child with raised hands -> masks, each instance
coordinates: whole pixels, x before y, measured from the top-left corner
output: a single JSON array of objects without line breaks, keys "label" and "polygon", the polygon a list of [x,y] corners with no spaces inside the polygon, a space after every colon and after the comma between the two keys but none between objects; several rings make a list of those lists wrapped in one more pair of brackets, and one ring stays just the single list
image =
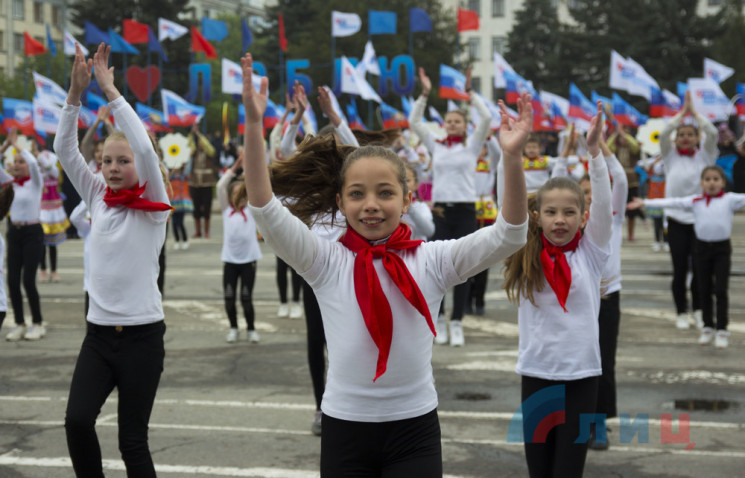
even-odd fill
[{"label": "child with raised hands", "polygon": [[[118,391],[119,448],[129,477],[147,478],[156,476],[148,444],[148,424],[163,366],[165,325],[160,293],[156,282],[159,270],[158,257],[164,243],[170,206],[155,150],[140,119],[114,86],[114,70],[108,67],[110,48],[101,43],[92,60],[86,60],[78,45],[72,69],[70,87],[53,146],[67,175],[89,208],[91,217],[89,305],[87,330],[73,374],[65,421],[68,447],[76,477],[103,477],[101,452],[95,428],[96,418],[110,393],[116,387]],[[90,82],[93,67],[97,82],[107,99],[121,131],[111,134],[104,143],[102,164],[103,182],[88,167],[78,147],[77,126],[81,95]]]},{"label": "child with raised hands", "polygon": [[[285,194],[279,181],[272,183],[265,164],[261,122],[267,99],[267,80],[263,78],[260,92],[256,92],[251,83],[252,59],[248,54],[241,61],[243,72],[243,100],[246,111],[245,146],[245,178],[249,207],[267,244],[301,274],[314,290],[322,312],[329,357],[328,381],[322,400],[323,424],[321,451],[321,477],[347,476],[353,473],[385,477],[442,476],[441,441],[431,361],[434,326],[432,320],[447,289],[506,257],[524,244],[527,225],[526,197],[519,152],[533,122],[529,96],[523,96],[518,105],[519,121],[502,123],[501,139],[509,188],[496,224],[454,241],[411,241],[409,228],[399,220],[411,203],[403,162],[394,152],[382,147],[336,147],[332,140],[314,145],[301,145],[291,164],[311,163],[311,176],[297,180],[310,195],[285,208],[273,195],[273,184],[277,193]],[[347,229],[338,242],[319,239],[291,210],[296,205],[307,207],[312,200],[317,213],[339,209],[346,217]],[[326,157],[318,158],[319,152],[327,142],[333,146]],[[276,179],[284,163],[272,167],[272,177]]]},{"label": "child with raised hands", "polygon": [[611,191],[608,170],[599,145],[602,125],[602,109],[599,101],[596,116],[592,119],[587,138],[588,150],[591,157],[589,168],[593,199],[587,212],[582,190],[575,180],[565,177],[554,177],[544,184],[536,194],[526,246],[507,260],[504,286],[511,301],[518,302],[519,350],[516,372],[522,376],[522,406],[526,411],[531,402],[553,396],[564,399],[565,423],[555,426],[544,436],[534,436],[535,425],[528,420],[523,421],[526,458],[530,477],[581,477],[584,465],[589,434],[584,437],[585,443],[574,443],[580,436],[580,414],[595,412],[598,383],[602,370],[599,344],[598,319],[601,296],[600,290],[604,267],[609,257],[612,228]]}]

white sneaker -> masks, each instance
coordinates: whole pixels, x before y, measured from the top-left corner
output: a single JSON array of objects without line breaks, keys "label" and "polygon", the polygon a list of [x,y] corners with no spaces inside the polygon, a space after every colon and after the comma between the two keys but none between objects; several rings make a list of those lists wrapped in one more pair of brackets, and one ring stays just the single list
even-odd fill
[{"label": "white sneaker", "polygon": [[26,334],[26,325],[15,325],[11,330],[6,336],[6,340],[12,342],[22,340]]},{"label": "white sneaker", "polygon": [[189,249],[189,243],[190,242],[186,241],[182,243],[181,248],[182,250],[186,250]]},{"label": "white sneaker", "polygon": [[439,315],[435,321],[435,326],[436,336],[434,339],[435,344],[442,345],[448,343],[447,320],[444,315]]},{"label": "white sneaker", "polygon": [[460,320],[451,320],[450,325],[450,345],[454,347],[460,347],[465,345],[462,323]]},{"label": "white sneaker", "polygon": [[250,343],[257,343],[260,341],[260,337],[257,331],[255,330],[249,330],[247,333],[248,339]]},{"label": "white sneaker", "polygon": [[670,252],[670,247],[668,243],[666,242],[664,242],[663,245],[663,250],[666,252]]},{"label": "white sneaker", "polygon": [[677,316],[676,323],[676,328],[682,330],[684,330],[689,329],[690,325],[689,318],[689,314],[687,313],[682,313]]},{"label": "white sneaker", "polygon": [[288,317],[289,315],[289,308],[288,304],[284,303],[281,303],[278,310],[277,315],[279,317]]},{"label": "white sneaker", "polygon": [[303,317],[303,310],[299,302],[293,302],[290,306],[289,318],[292,319],[299,319]]},{"label": "white sneaker", "polygon": [[692,325],[694,325],[699,329],[703,329],[704,325],[702,316],[702,312],[699,308],[699,310],[694,310],[691,317],[692,323]]},{"label": "white sneaker", "polygon": [[719,349],[723,349],[728,347],[728,340],[729,332],[725,330],[717,330],[715,337],[715,347]]},{"label": "white sneaker", "polygon": [[180,247],[180,243],[179,242],[175,242],[173,246],[173,247],[174,250],[178,250],[182,247]]},{"label": "white sneaker", "polygon": [[706,345],[710,343],[714,337],[713,329],[709,327],[704,327],[701,332],[701,334],[697,342],[701,345]]},{"label": "white sneaker", "polygon": [[234,343],[238,341],[239,335],[239,330],[236,328],[231,328],[228,333],[226,337],[226,342],[230,343]]},{"label": "white sneaker", "polygon": [[661,243],[657,242],[654,242],[651,247],[652,251],[655,252],[659,252],[662,250],[662,246]]},{"label": "white sneaker", "polygon": [[44,337],[46,333],[45,326],[42,324],[32,324],[28,329],[25,334],[24,339],[30,341],[39,340]]}]

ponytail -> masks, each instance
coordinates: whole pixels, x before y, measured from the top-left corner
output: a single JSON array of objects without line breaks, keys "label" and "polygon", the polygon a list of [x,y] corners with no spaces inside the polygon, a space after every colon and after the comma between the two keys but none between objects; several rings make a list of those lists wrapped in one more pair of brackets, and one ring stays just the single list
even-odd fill
[{"label": "ponytail", "polygon": [[535,306],[533,291],[541,292],[545,284],[545,280],[540,257],[543,247],[538,220],[532,212],[537,210],[536,203],[536,194],[531,194],[528,199],[529,223],[526,245],[504,261],[505,279],[503,286],[510,302],[519,304],[521,297],[525,297]]}]

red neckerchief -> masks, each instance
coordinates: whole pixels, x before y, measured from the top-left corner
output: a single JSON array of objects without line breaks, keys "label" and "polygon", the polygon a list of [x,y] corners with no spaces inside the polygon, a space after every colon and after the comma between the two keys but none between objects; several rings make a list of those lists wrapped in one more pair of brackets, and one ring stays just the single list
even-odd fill
[{"label": "red neckerchief", "polygon": [[150,201],[141,197],[146,187],[147,183],[141,186],[135,186],[130,189],[115,191],[107,186],[104,198],[104,202],[110,207],[118,206],[122,205],[128,208],[147,211],[165,211],[173,208],[168,204]]},{"label": "red neckerchief", "polygon": [[566,313],[567,311],[565,306],[571,284],[571,269],[563,252],[574,251],[577,247],[582,234],[578,231],[573,239],[563,246],[556,246],[550,243],[543,234],[541,236],[543,244],[543,248],[540,258],[543,265],[544,276],[555,293],[560,304]]},{"label": "red neckerchief", "polygon": [[692,156],[696,153],[697,149],[695,148],[684,149],[682,148],[677,148],[678,155],[679,154],[683,156]]},{"label": "red neckerchief", "polygon": [[702,196],[697,197],[693,199],[694,203],[700,200],[706,199],[706,206],[708,207],[710,202],[712,198],[717,198],[721,197],[725,194],[725,190],[721,190],[718,194],[712,196],[705,193],[702,194]]},{"label": "red neckerchief", "polygon": [[237,213],[240,213],[245,223],[247,221],[247,217],[243,209],[237,209],[233,206],[231,206],[231,210],[232,209],[229,215],[229,217]]},{"label": "red neckerchief", "polygon": [[438,143],[446,145],[448,147],[450,147],[455,144],[464,144],[466,139],[465,136],[456,136],[450,135],[445,138],[437,141]]},{"label": "red neckerchief", "polygon": [[368,330],[379,351],[374,381],[385,373],[392,340],[393,321],[390,306],[381,286],[372,260],[377,257],[382,258],[384,268],[404,296],[425,318],[432,333],[436,335],[434,325],[425,299],[402,259],[390,250],[404,250],[418,247],[423,241],[410,239],[411,232],[408,226],[401,223],[384,244],[372,245],[349,226],[340,240],[342,244],[356,254],[354,265],[354,285],[357,300]]},{"label": "red neckerchief", "polygon": [[27,177],[14,177],[13,181],[14,183],[20,185],[18,186],[23,186],[25,182],[27,182],[32,177],[28,176],[25,176]]}]

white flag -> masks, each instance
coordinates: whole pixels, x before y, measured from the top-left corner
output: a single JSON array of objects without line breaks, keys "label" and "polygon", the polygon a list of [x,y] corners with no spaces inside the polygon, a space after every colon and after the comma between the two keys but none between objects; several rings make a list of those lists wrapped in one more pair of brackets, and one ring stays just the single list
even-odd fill
[{"label": "white flag", "polygon": [[158,40],[161,41],[165,39],[175,40],[189,32],[188,28],[169,20],[162,18],[158,18]]},{"label": "white flag", "polygon": [[68,30],[64,30],[64,55],[75,55],[76,51],[75,44],[78,43],[84,56],[88,56],[89,52],[87,48],[83,44],[79,42],[72,36]]},{"label": "white flag", "polygon": [[515,74],[514,70],[498,52],[494,52],[494,88],[506,88],[507,84],[504,76],[504,72],[507,71]]},{"label": "white flag", "polygon": [[460,109],[454,101],[450,100],[448,100],[447,103],[447,112],[456,111],[457,111]]},{"label": "white flag", "polygon": [[[223,58],[222,61],[222,92],[228,94],[242,94],[242,69],[239,64]],[[257,92],[260,91],[261,80],[261,76],[254,73],[252,76],[252,83]]]},{"label": "white flag", "polygon": [[609,87],[625,91],[629,91],[629,86],[633,81],[634,75],[634,71],[627,63],[626,59],[613,49],[611,53],[609,80]]},{"label": "white flag", "polygon": [[688,78],[688,88],[693,106],[696,112],[704,116],[713,122],[720,121],[727,121],[730,114],[734,114],[734,108],[727,97],[723,92],[716,81],[708,78]]},{"label": "white flag", "polygon": [[336,11],[332,11],[332,37],[343,37],[350,36],[361,30],[361,19],[359,15],[355,13],[347,13]]},{"label": "white flag", "polygon": [[539,92],[544,111],[559,113],[564,118],[568,117],[570,104],[569,100],[565,98],[547,91],[543,90]]},{"label": "white flag", "polygon": [[61,107],[37,97],[34,97],[32,102],[33,108],[33,116],[34,128],[35,130],[50,134],[56,134],[62,111]]},{"label": "white flag", "polygon": [[371,41],[368,41],[366,44],[364,54],[362,59],[355,68],[364,78],[365,73],[368,72],[376,76],[380,76],[380,70],[376,54]]},{"label": "white flag", "polygon": [[67,92],[51,79],[41,75],[34,71],[33,73],[34,83],[36,90],[36,97],[42,102],[60,105],[64,105],[67,97]]},{"label": "white flag", "polygon": [[382,100],[372,87],[367,82],[355,69],[346,57],[342,55],[341,64],[341,91],[347,93],[356,94],[366,100],[373,100],[382,104]]},{"label": "white flag", "polygon": [[628,90],[629,94],[641,96],[647,99],[648,101],[651,100],[651,88],[653,87],[660,90],[658,83],[650,76],[642,66],[631,58],[627,57],[627,64],[631,66],[634,70],[634,81]]},{"label": "white flag", "polygon": [[734,69],[719,63],[713,60],[708,58],[704,58],[704,77],[714,80],[717,84],[722,82],[734,74]]}]

